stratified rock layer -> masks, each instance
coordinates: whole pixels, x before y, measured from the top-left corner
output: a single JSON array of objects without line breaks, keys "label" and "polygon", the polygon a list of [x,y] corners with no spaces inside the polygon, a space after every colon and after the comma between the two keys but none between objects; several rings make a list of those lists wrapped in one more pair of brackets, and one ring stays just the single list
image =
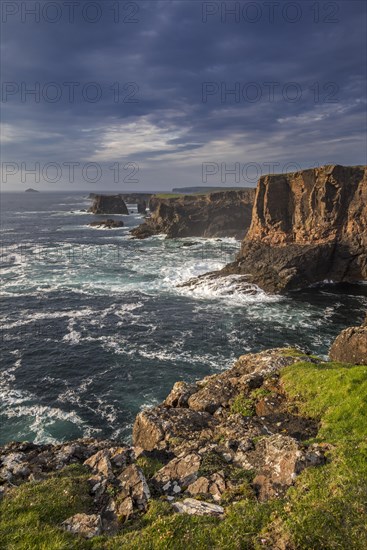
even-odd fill
[{"label": "stratified rock layer", "polygon": [[195,236],[208,237],[232,237],[243,238],[250,224],[252,208],[256,190],[250,189],[232,190],[212,193],[204,195],[185,195],[181,197],[165,198],[154,196],[150,199],[149,205],[151,212],[151,216],[145,223],[131,231],[132,235],[138,238],[145,238],[155,234],[164,233],[170,238],[191,237]]},{"label": "stratified rock layer", "polygon": [[346,167],[337,165],[333,165],[282,175],[269,175],[259,179],[250,228],[242,244],[241,251],[236,261],[222,270],[219,275],[234,274],[245,274],[249,282],[255,283],[268,292],[278,292],[304,287],[327,280],[337,282],[353,282],[367,279],[367,170],[365,166]]}]

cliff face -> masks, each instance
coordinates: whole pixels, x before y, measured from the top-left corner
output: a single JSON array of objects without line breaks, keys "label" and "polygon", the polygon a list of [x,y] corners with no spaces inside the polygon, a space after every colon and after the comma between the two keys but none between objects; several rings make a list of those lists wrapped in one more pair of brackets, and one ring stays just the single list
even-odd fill
[{"label": "cliff face", "polygon": [[135,237],[141,238],[165,232],[169,238],[189,237],[193,236],[212,237],[222,237],[226,236],[242,238],[250,225],[252,207],[256,190],[250,189],[217,192],[204,195],[186,195],[181,197],[163,198],[154,195],[150,200],[149,206],[152,213],[150,218],[142,225],[131,231]]},{"label": "cliff face", "polygon": [[251,226],[243,242],[241,252],[236,262],[226,267],[223,273],[240,273],[249,275],[249,280],[272,292],[304,287],[327,279],[335,282],[367,280],[367,171],[365,166],[347,167],[331,165],[290,174],[266,176],[259,179],[252,216]]},{"label": "cliff face", "polygon": [[128,210],[122,195],[95,195],[93,198],[93,203],[89,211],[90,212],[96,214],[129,214]]}]

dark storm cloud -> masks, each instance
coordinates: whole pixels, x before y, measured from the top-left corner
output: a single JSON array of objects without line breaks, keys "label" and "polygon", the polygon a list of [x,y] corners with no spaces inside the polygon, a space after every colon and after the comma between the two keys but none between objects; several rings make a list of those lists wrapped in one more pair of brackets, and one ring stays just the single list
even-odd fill
[{"label": "dark storm cloud", "polygon": [[[41,15],[39,23],[21,13],[24,3],[28,8],[38,3],[30,1],[4,2],[2,6],[19,7],[18,13],[2,16],[3,70],[2,109],[3,161],[32,163],[97,162],[107,168],[115,162],[139,164],[139,185],[143,188],[171,188],[181,182],[188,185],[201,183],[202,162],[233,163],[297,162],[302,167],[317,163],[337,162],[351,164],[366,162],[364,133],[365,93],[365,2],[357,0],[336,2],[270,2],[275,15],[272,21],[269,14],[269,3],[257,1],[259,20],[252,23],[243,16],[254,17],[254,2],[203,2],[191,0],[120,2],[120,21],[114,22],[113,1],[98,2],[103,16],[95,23],[88,22],[80,11],[88,2],[77,2],[75,20],[68,19],[63,1],[60,21],[52,24]],[[114,188],[110,170],[106,172],[97,185]],[[25,91],[35,86],[39,82],[39,101]],[[74,187],[94,187],[77,176]],[[230,8],[239,9],[239,19],[225,11]],[[137,22],[123,22],[125,16]],[[41,7],[53,4],[41,1]],[[20,181],[18,172],[13,181]]]}]

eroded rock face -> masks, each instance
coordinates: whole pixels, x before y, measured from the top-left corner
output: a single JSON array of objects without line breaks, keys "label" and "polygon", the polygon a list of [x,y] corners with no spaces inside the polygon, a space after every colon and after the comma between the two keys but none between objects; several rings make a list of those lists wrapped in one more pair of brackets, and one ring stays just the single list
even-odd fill
[{"label": "eroded rock face", "polygon": [[363,166],[348,167],[333,165],[288,174],[263,176],[258,183],[250,228],[244,240],[237,260],[222,270],[218,275],[239,274],[246,275],[249,283],[254,283],[269,292],[280,292],[304,287],[327,280],[337,282],[367,280],[367,168]]},{"label": "eroded rock face", "polygon": [[150,410],[143,411],[137,415],[134,425],[133,432],[133,444],[147,451],[151,451],[155,449],[161,450],[165,450],[169,448],[171,440],[177,438],[189,441],[196,438],[198,434],[204,439],[208,439],[213,436],[213,431],[218,423],[214,417],[207,413],[194,411],[187,408],[178,409],[160,406]]},{"label": "eroded rock face", "polygon": [[121,194],[117,195],[94,195],[93,199],[93,203],[89,210],[89,212],[96,214],[129,214],[128,210],[122,195]]},{"label": "eroded rock face", "polygon": [[342,331],[338,336],[332,345],[329,354],[331,359],[335,361],[345,362],[355,364],[367,365],[367,318],[361,327],[350,327]]},{"label": "eroded rock face", "polygon": [[144,238],[153,234],[166,233],[168,238],[173,238],[197,236],[208,237],[232,237],[243,238],[250,224],[252,207],[255,195],[255,189],[245,189],[233,191],[223,191],[202,195],[185,195],[175,198],[166,198],[152,197],[149,204],[152,215],[145,223],[131,231],[132,235],[138,238]]}]

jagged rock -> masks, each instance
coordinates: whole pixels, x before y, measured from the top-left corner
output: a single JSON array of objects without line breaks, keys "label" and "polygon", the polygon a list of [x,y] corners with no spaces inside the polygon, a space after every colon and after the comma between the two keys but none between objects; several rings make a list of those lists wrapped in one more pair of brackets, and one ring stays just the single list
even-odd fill
[{"label": "jagged rock", "polygon": [[185,456],[175,458],[157,472],[151,481],[163,492],[169,494],[175,494],[181,491],[181,487],[186,486],[193,482],[197,477],[197,473],[199,469],[201,461],[200,455],[196,453],[192,453]]},{"label": "jagged rock", "polygon": [[188,407],[188,401],[192,394],[196,392],[198,388],[196,384],[190,384],[180,381],[175,383],[171,391],[165,400],[163,405],[170,407]]},{"label": "jagged rock", "polygon": [[73,516],[64,521],[61,525],[65,530],[88,539],[102,534],[102,525],[101,516],[97,514],[89,514],[81,513]]},{"label": "jagged rock", "polygon": [[223,493],[234,486],[232,482],[226,479],[224,472],[217,472],[208,477],[200,477],[195,481],[188,486],[186,492],[187,493],[193,496],[200,495],[210,495],[216,501],[220,501],[222,497]]},{"label": "jagged rock", "polygon": [[202,501],[197,500],[192,498],[187,498],[182,501],[176,502],[175,501],[172,505],[175,511],[179,513],[185,513],[191,515],[196,515],[203,516],[207,515],[212,516],[224,516],[224,510],[221,506],[214,504]]},{"label": "jagged rock", "polygon": [[110,458],[110,453],[106,450],[102,450],[93,455],[84,462],[84,465],[89,466],[93,472],[102,474],[104,477],[109,478],[113,477],[113,472],[111,463]]},{"label": "jagged rock", "polygon": [[195,393],[189,398],[188,403],[190,408],[197,411],[205,411],[213,414],[220,406],[226,406],[233,395],[235,391],[233,384],[228,379],[227,383],[223,383],[225,379],[213,379],[202,389]]},{"label": "jagged rock", "polygon": [[331,360],[336,361],[345,362],[355,364],[367,365],[367,321],[365,321],[364,325],[357,327],[351,327],[344,330],[340,333],[332,345],[329,353]]},{"label": "jagged rock", "polygon": [[195,439],[199,432],[204,437],[210,438],[213,434],[212,431],[218,422],[210,414],[203,412],[198,412],[185,408],[168,408],[160,406],[153,409],[143,411],[137,415],[133,429],[133,443],[148,451],[155,449],[161,450],[167,448],[170,440],[177,437],[188,440]]},{"label": "jagged rock", "polygon": [[89,212],[96,214],[127,214],[129,213],[126,205],[121,194],[116,195],[94,195],[93,199],[93,203],[89,210]]},{"label": "jagged rock", "polygon": [[141,511],[146,509],[150,495],[150,491],[145,477],[142,470],[133,464],[125,468],[118,478],[121,485],[121,489],[118,496],[118,501],[117,512],[118,516],[127,519],[133,512],[136,509]]},{"label": "jagged rock", "polygon": [[169,238],[200,236],[207,237],[234,237],[243,238],[250,224],[252,207],[255,195],[255,189],[240,189],[236,190],[219,191],[201,195],[183,195],[179,197],[167,198],[156,196],[151,197],[150,202],[151,217],[142,225],[132,230],[131,234],[137,238],[144,238],[153,234],[166,233]]},{"label": "jagged rock", "polygon": [[91,494],[94,495],[94,496],[97,501],[101,499],[102,495],[104,495],[105,492],[107,488],[107,478],[104,478],[103,475],[96,475],[89,478],[88,481],[91,487]]}]

